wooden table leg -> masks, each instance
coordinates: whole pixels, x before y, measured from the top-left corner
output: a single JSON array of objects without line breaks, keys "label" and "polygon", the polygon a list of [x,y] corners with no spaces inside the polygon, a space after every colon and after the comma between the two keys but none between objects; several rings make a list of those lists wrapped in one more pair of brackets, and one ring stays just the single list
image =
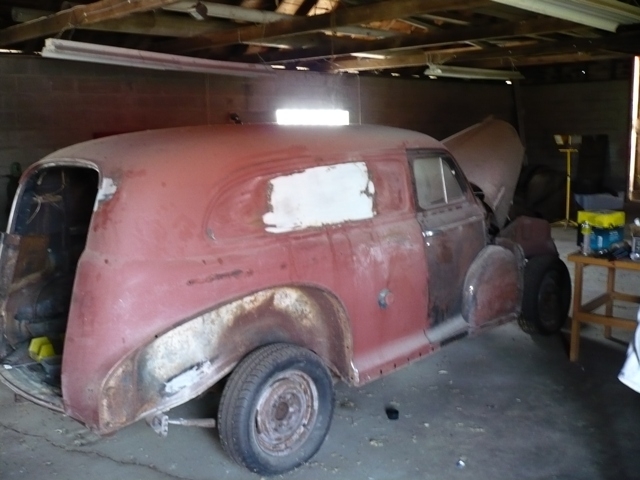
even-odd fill
[{"label": "wooden table leg", "polygon": [[[615,288],[615,268],[608,267],[607,270],[607,293],[609,297],[606,304],[605,309],[605,315],[608,317],[612,317],[613,313],[613,300],[611,296]],[[610,340],[612,333],[612,326],[604,326],[604,337]]]},{"label": "wooden table leg", "polygon": [[573,362],[577,360],[579,356],[580,328],[579,314],[581,310],[582,298],[583,272],[583,264],[577,263],[575,265],[574,291],[573,298],[573,312],[571,326],[571,332],[569,356],[571,361]]}]

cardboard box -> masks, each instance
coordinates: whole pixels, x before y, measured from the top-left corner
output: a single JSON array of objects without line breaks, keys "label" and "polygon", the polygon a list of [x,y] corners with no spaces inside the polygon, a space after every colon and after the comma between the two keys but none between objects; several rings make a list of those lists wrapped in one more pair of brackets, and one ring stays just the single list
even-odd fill
[{"label": "cardboard box", "polygon": [[602,228],[593,227],[591,237],[591,251],[597,251],[609,248],[612,244],[623,241],[624,237],[624,226],[620,227],[606,229]]},{"label": "cardboard box", "polygon": [[584,210],[577,213],[578,232],[577,239],[577,245],[582,246],[582,238],[581,227],[584,222],[589,223],[592,229],[591,240],[590,242],[592,251],[599,251],[609,248],[612,244],[623,241],[624,237],[625,214],[623,211],[601,210]]},{"label": "cardboard box", "polygon": [[624,227],[625,223],[625,212],[621,211],[605,210],[584,210],[582,211],[578,211],[577,216],[577,223],[581,225],[586,222],[588,223],[593,227],[605,229],[620,227]]}]

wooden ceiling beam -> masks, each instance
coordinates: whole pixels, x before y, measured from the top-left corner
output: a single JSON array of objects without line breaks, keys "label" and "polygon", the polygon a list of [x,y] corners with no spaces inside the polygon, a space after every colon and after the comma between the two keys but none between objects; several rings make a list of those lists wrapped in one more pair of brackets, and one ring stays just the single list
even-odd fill
[{"label": "wooden ceiling beam", "polygon": [[640,34],[636,32],[594,39],[570,40],[507,48],[497,47],[486,49],[469,48],[467,51],[455,52],[440,50],[423,51],[381,59],[349,59],[332,61],[329,70],[333,72],[378,70],[419,66],[431,63],[442,63],[460,65],[467,65],[472,62],[475,66],[512,67],[513,65],[554,63],[551,57],[585,55],[602,50],[615,50],[609,54],[619,56],[632,55],[631,51],[640,52]]},{"label": "wooden ceiling beam", "polygon": [[[215,18],[220,18],[237,22],[243,22],[263,25],[264,24],[282,21],[287,21],[291,19],[291,15],[270,11],[258,10],[231,5],[217,3],[206,1],[199,2],[207,8],[207,16]],[[385,30],[356,26],[335,27],[336,32],[350,35],[377,38],[382,38],[395,35],[395,33]],[[164,8],[164,10],[176,12],[186,13],[193,8],[193,1],[189,0],[180,0],[170,6]],[[261,37],[253,41],[243,42],[248,44],[255,43],[265,38]],[[234,24],[229,27],[235,31]],[[189,37],[196,36],[195,35],[188,35]]]},{"label": "wooden ceiling beam", "polygon": [[295,15],[298,11],[298,10],[303,4],[304,0],[287,0],[280,2],[277,6],[275,11],[282,14]]},{"label": "wooden ceiling beam", "polygon": [[599,50],[594,52],[579,52],[551,55],[546,55],[527,57],[504,58],[467,63],[464,66],[493,69],[533,66],[557,64],[588,62],[617,59],[626,57],[622,54],[608,52]]},{"label": "wooden ceiling beam", "polygon": [[489,4],[490,0],[386,0],[377,3],[339,9],[329,13],[307,17],[293,17],[289,19],[262,25],[245,26],[225,32],[204,35],[197,37],[166,42],[159,47],[162,51],[173,53],[185,53],[194,51],[270,38],[311,32],[321,30],[330,30],[340,27],[406,17],[414,14],[473,8]]},{"label": "wooden ceiling beam", "polygon": [[354,41],[339,46],[330,44],[326,47],[289,52],[278,52],[262,54],[260,60],[268,63],[307,60],[341,56],[356,53],[413,49],[466,42],[476,42],[484,40],[542,34],[574,29],[579,26],[571,22],[552,18],[542,18],[518,22],[503,22],[499,24],[474,27],[463,27],[429,33],[395,37],[372,41]]},{"label": "wooden ceiling beam", "polygon": [[61,32],[81,26],[119,18],[135,13],[155,9],[172,3],[177,0],[101,0],[96,2],[84,5],[78,5],[46,17],[37,19],[0,30],[0,46],[6,46],[41,37],[55,35]]},{"label": "wooden ceiling beam", "polygon": [[[228,23],[210,19],[199,21],[187,16],[163,13],[159,11],[130,14],[124,18],[107,20],[101,22],[78,26],[77,29],[156,36],[185,37],[231,28]],[[55,13],[19,7],[13,7],[12,12],[12,17],[15,22],[22,23]]]},{"label": "wooden ceiling beam", "polygon": [[[425,52],[421,51],[379,59],[373,58],[354,58],[340,59],[332,61],[328,70],[335,73],[346,72],[380,70],[401,68],[423,66],[431,61],[435,63],[441,63],[444,59],[438,57],[438,53],[430,55]],[[469,49],[476,50],[476,47],[469,47]]]},{"label": "wooden ceiling beam", "polygon": [[[577,52],[552,55],[543,55],[530,57],[503,58],[465,63],[465,66],[476,68],[493,69],[510,69],[521,67],[547,65],[566,63],[572,63],[589,62],[624,58],[627,55],[603,51],[597,51],[595,52]],[[390,63],[373,59],[369,62],[361,61],[359,65],[351,65],[355,68],[348,68],[350,64],[346,61],[337,63],[332,71],[336,72],[349,71],[359,71],[382,70],[391,68],[420,67],[426,66],[426,60],[430,58],[423,53],[422,55],[406,55],[402,56],[403,62],[398,61]],[[469,52],[473,51],[470,47]]]},{"label": "wooden ceiling beam", "polygon": [[571,39],[554,42],[547,42],[534,45],[529,45],[518,47],[496,47],[471,53],[462,53],[451,57],[449,61],[455,64],[475,61],[502,58],[511,58],[529,56],[593,52],[600,49],[615,50],[619,49],[624,53],[640,53],[640,32],[630,32],[597,38]]}]

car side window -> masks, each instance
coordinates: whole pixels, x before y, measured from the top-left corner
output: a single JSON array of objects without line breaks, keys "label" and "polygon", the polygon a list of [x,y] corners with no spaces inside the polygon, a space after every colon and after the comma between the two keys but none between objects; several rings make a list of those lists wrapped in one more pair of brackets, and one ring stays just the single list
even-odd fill
[{"label": "car side window", "polygon": [[418,206],[422,209],[426,209],[454,202],[464,197],[464,191],[460,182],[459,176],[455,167],[450,159],[446,157],[438,155],[421,157],[414,159],[412,163]]}]

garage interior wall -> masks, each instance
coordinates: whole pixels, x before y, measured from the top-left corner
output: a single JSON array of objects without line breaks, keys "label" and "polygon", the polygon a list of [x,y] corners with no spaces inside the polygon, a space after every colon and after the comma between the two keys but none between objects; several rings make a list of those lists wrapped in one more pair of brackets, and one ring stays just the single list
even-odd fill
[{"label": "garage interior wall", "polygon": [[[237,113],[244,123],[273,122],[277,108],[343,108],[349,110],[352,123],[380,124],[417,130],[442,139],[490,115],[515,123],[516,115],[513,88],[503,83],[452,82],[350,75],[328,75],[310,72],[278,71],[272,76],[251,78],[159,71],[8,55],[0,56],[0,220],[4,225],[6,175],[12,162],[19,161],[23,168],[61,147],[109,134],[157,128],[212,123],[229,123],[229,113]],[[576,86],[572,84],[522,87],[529,163],[543,163],[556,166],[562,171],[564,166],[553,142],[553,133],[606,133],[610,135],[614,178],[624,178],[626,168],[627,108],[630,90],[623,82],[595,82]]]},{"label": "garage interior wall", "polygon": [[[613,80],[549,85],[531,85],[522,87],[522,104],[524,112],[528,159],[530,164],[543,164],[564,172],[566,158],[564,153],[559,152],[553,134],[590,135],[607,135],[609,143],[609,159],[603,184],[614,192],[625,191],[628,173],[631,91],[631,82],[624,80]],[[576,154],[572,162],[572,171],[575,176],[580,158]]]}]

